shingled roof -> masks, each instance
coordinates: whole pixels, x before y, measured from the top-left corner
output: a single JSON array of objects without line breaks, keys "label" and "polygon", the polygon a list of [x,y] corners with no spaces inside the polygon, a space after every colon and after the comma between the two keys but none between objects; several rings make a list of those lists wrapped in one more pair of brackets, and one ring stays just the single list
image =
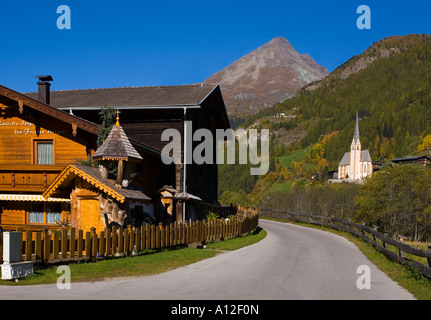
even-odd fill
[{"label": "shingled roof", "polygon": [[[110,106],[115,108],[142,107],[183,106],[196,106],[201,104],[205,99],[218,85],[202,85],[159,86],[135,87],[102,88],[100,89],[91,89],[69,90],[51,91],[50,96],[51,105],[61,109],[98,109],[106,106]],[[24,94],[37,100],[37,92],[33,92]]]},{"label": "shingled roof", "polygon": [[106,179],[101,176],[98,168],[82,165],[74,164],[70,164],[60,173],[46,190],[43,195],[44,198],[55,197],[55,192],[59,189],[64,188],[69,186],[73,178],[79,177],[86,181],[122,204],[125,200],[129,200],[141,202],[147,202],[152,199],[146,195],[140,190],[132,186],[127,188],[120,188],[116,186],[115,181],[112,177]]},{"label": "shingled roof", "polygon": [[117,123],[111,130],[108,136],[100,147],[96,151],[92,156],[93,159],[98,160],[118,160],[122,159],[124,160],[135,159],[142,160],[141,156],[132,145],[126,135],[122,127]]}]

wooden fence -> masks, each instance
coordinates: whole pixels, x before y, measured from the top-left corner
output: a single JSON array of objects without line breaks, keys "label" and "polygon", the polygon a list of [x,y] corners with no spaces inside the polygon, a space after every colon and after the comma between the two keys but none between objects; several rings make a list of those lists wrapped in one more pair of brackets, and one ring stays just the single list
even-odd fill
[{"label": "wooden fence", "polygon": [[[283,210],[261,209],[261,215],[277,218],[284,218],[293,221],[304,222],[317,225],[321,225],[347,232],[356,236],[371,244],[388,258],[410,266],[414,268],[426,277],[431,278],[431,246],[428,246],[428,251],[413,247],[403,242],[403,237],[399,235],[399,241],[391,238],[377,231],[377,227],[369,227],[363,224],[359,224],[337,218],[326,216],[321,216],[298,213]],[[417,261],[422,259],[424,263]]]},{"label": "wooden fence", "polygon": [[[86,259],[94,260],[105,257],[137,254],[140,250],[166,248],[181,245],[197,246],[204,243],[223,240],[245,234],[255,229],[258,225],[259,213],[250,214],[246,213],[231,219],[216,219],[209,221],[196,221],[190,224],[186,223],[180,223],[152,225],[148,224],[139,228],[107,228],[97,233],[93,228],[91,232],[85,232],[71,228],[58,231],[50,231],[36,232],[28,230],[21,233],[22,238],[21,245],[22,261],[54,262],[67,260]],[[2,260],[3,248],[2,234],[0,234],[0,260]]]}]

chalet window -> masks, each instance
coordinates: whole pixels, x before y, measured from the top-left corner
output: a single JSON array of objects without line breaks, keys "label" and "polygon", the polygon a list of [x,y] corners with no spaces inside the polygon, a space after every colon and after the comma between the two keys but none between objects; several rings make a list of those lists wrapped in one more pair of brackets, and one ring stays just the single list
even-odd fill
[{"label": "chalet window", "polygon": [[57,220],[61,221],[61,216],[62,208],[61,203],[47,203],[46,206],[46,222],[49,223],[56,223]]},{"label": "chalet window", "polygon": [[53,141],[51,140],[42,140],[40,141],[35,141],[35,163],[37,164],[48,165],[53,164],[53,157],[54,159],[53,150]]},{"label": "chalet window", "polygon": [[28,223],[42,223],[55,224],[57,220],[61,221],[62,217],[62,204],[53,202],[33,202],[29,204]]},{"label": "chalet window", "polygon": [[30,203],[29,213],[28,220],[29,223],[44,223],[44,203],[42,202],[32,202],[34,203]]}]

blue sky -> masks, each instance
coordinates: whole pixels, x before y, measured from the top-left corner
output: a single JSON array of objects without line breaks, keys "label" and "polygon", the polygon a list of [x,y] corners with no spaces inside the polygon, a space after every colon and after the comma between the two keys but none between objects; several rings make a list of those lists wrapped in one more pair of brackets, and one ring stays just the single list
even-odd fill
[{"label": "blue sky", "polygon": [[[49,0],[45,1],[9,1],[1,4],[1,37],[3,46],[0,52],[0,84],[21,92],[36,91],[36,75],[51,74],[54,79],[52,90],[129,86],[172,85],[198,83],[275,37],[282,36],[289,40],[299,53],[307,53],[321,65],[331,71],[353,56],[361,53],[374,42],[392,35],[404,35],[414,33],[431,33],[431,1],[390,1],[386,0],[282,1],[271,0],[261,1],[225,1],[187,1],[108,1]],[[359,5],[368,5],[371,10],[371,30],[359,30],[356,26],[356,21],[360,15],[355,12]],[[71,12],[71,30],[61,30],[57,28],[57,8],[61,5],[69,5]]]}]

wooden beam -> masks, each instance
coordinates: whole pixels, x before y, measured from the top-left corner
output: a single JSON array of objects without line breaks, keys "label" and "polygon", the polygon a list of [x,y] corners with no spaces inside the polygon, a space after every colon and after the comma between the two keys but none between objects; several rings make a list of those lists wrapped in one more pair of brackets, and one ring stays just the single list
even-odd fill
[{"label": "wooden beam", "polygon": [[77,125],[76,123],[72,123],[72,133],[75,138],[77,134]]}]

